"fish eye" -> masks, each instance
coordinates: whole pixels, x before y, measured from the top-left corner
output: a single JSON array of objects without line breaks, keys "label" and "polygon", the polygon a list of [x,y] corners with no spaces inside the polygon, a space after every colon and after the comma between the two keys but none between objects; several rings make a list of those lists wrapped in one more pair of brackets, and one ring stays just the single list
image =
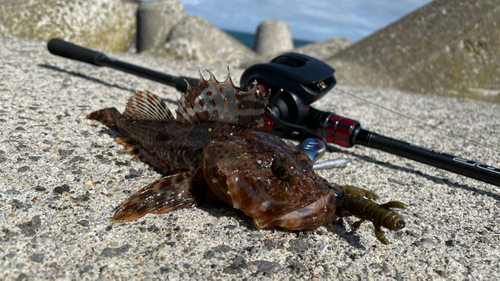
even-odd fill
[{"label": "fish eye", "polygon": [[284,181],[291,181],[293,178],[295,174],[295,166],[293,161],[288,158],[284,157],[278,157],[273,160],[272,165],[271,167],[274,175],[280,179]]}]

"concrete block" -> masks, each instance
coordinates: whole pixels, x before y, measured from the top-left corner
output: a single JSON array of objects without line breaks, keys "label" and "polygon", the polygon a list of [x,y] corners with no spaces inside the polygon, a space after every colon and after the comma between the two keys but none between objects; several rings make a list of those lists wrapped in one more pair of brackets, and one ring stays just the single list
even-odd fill
[{"label": "concrete block", "polygon": [[8,36],[47,40],[54,38],[60,38],[73,43],[87,47],[119,51],[126,51],[132,42],[135,35],[135,12],[137,8],[137,4],[120,0],[79,1],[69,0],[49,0],[41,1],[19,0],[0,0],[0,36]]},{"label": "concrete block", "polygon": [[166,0],[162,1],[155,1],[141,2],[137,10],[137,42],[136,44],[137,52],[143,52],[143,51],[155,48],[165,43],[170,29],[182,19],[185,15],[183,7],[177,0]]},{"label": "concrete block", "polygon": [[256,33],[253,49],[259,55],[266,57],[273,57],[282,53],[290,51],[294,48],[291,32],[289,27],[286,23],[282,21],[272,20],[268,20],[262,22],[258,27]]},{"label": "concrete block", "polygon": [[167,43],[154,53],[165,54],[166,58],[174,55],[175,59],[201,61],[219,65],[228,65],[232,67],[237,67],[246,62],[257,60],[256,54],[250,49],[225,32],[219,29],[204,19],[199,16],[187,16],[172,28],[167,39]]},{"label": "concrete block", "polygon": [[325,61],[336,69],[336,76],[339,82],[377,87],[390,87],[415,92],[474,98],[489,101],[500,102],[500,0],[436,0],[365,38]]},{"label": "concrete block", "polygon": [[342,50],[343,50],[352,45],[352,43],[349,39],[342,37],[336,37],[329,39],[304,45],[293,49],[293,53],[294,52],[307,55],[322,60],[326,59],[331,57]]}]

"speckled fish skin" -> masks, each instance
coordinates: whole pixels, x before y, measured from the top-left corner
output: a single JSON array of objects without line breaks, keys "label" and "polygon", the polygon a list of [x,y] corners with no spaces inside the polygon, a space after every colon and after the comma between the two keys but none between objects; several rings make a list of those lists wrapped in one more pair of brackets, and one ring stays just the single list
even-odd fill
[{"label": "speckled fish skin", "polygon": [[[308,230],[313,229],[330,220],[336,209],[335,193],[325,184],[325,180],[314,173],[310,158],[294,146],[289,145],[275,136],[250,130],[245,130],[226,138],[212,140],[204,150],[203,172],[206,182],[214,193],[223,201],[253,218],[254,224],[257,228],[277,226],[292,230]],[[271,168],[272,162],[281,158],[287,158],[295,168],[295,175],[291,181],[283,181],[275,176]]]},{"label": "speckled fish skin", "polygon": [[[178,172],[192,170],[201,167],[202,155],[202,151],[206,144],[217,135],[224,135],[229,134],[233,131],[238,129],[229,124],[217,122],[213,122],[197,124],[189,124],[174,122],[164,122],[144,120],[129,120],[119,113],[115,108],[110,109],[106,109],[92,113],[86,118],[100,120],[97,113],[106,113],[110,112],[113,116],[111,125],[116,127],[126,138],[118,138],[116,141],[123,145],[128,152],[142,160],[148,162],[157,168],[163,173],[168,174],[173,174]],[[146,157],[152,158],[147,161]]]},{"label": "speckled fish skin", "polygon": [[[105,124],[116,127],[125,136],[117,139],[134,156],[149,163],[168,175],[141,189],[117,207],[115,215],[110,219],[114,222],[132,221],[149,213],[161,214],[179,208],[195,207],[201,196],[212,197],[242,211],[252,218],[257,228],[277,226],[293,230],[306,230],[313,229],[330,220],[336,209],[335,193],[330,189],[325,180],[314,173],[309,157],[297,148],[274,136],[253,130],[264,112],[270,96],[262,96],[254,89],[248,92],[237,92],[229,78],[220,83],[211,75],[209,80],[201,79],[197,86],[190,86],[180,99],[176,121],[162,100],[148,92],[138,92],[128,101],[126,110],[122,115],[114,108],[103,109],[89,114],[86,118],[98,120]],[[272,165],[277,165],[288,176],[284,181],[281,173],[278,178]]]}]

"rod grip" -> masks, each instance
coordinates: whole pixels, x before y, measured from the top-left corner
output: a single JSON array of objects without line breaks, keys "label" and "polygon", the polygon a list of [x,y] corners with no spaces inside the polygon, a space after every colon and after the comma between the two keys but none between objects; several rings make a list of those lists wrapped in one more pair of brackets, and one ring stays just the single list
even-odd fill
[{"label": "rod grip", "polygon": [[47,47],[50,53],[60,56],[84,62],[98,66],[103,66],[99,63],[98,56],[105,57],[107,56],[102,53],[100,53],[77,45],[70,43],[58,38],[54,38],[49,41]]}]

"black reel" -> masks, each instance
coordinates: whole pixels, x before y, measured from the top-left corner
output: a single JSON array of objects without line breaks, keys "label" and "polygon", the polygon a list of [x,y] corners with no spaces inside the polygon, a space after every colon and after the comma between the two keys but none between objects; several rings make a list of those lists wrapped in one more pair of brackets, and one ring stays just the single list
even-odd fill
[{"label": "black reel", "polygon": [[299,124],[303,124],[309,113],[309,105],[322,97],[332,89],[336,84],[336,80],[333,74],[335,70],[320,60],[304,55],[296,53],[285,53],[275,58],[268,63],[263,63],[254,65],[245,70],[241,77],[240,84],[243,89],[247,90],[253,86],[256,79],[259,86],[264,88],[259,90],[271,91],[271,101],[270,108],[273,115],[288,123]]}]

